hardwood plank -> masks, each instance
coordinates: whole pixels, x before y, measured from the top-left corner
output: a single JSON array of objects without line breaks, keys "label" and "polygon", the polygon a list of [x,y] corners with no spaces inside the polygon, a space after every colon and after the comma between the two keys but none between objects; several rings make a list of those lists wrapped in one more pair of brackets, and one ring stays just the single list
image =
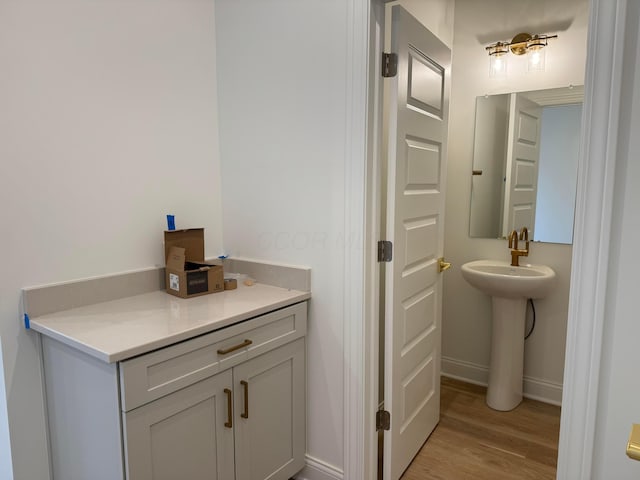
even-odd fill
[{"label": "hardwood plank", "polygon": [[428,440],[403,475],[401,480],[491,480],[530,479],[534,480],[555,479],[556,471],[558,436],[560,425],[560,407],[526,399],[515,410],[508,412],[500,412],[490,409],[485,402],[486,388],[443,377],[441,381],[441,415],[440,422]]}]

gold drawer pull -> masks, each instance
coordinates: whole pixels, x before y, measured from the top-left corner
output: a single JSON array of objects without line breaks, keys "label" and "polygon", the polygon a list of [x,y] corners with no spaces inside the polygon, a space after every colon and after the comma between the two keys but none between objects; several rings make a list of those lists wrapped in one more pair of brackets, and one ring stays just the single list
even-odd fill
[{"label": "gold drawer pull", "polygon": [[249,399],[248,382],[243,380],[239,382],[241,383],[241,384],[244,388],[244,412],[239,415],[243,418],[248,419],[249,417]]},{"label": "gold drawer pull", "polygon": [[246,339],[243,342],[237,345],[224,349],[219,349],[218,348],[217,353],[221,355],[225,355],[245,347],[250,345],[253,343],[252,340]]},{"label": "gold drawer pull", "polygon": [[225,387],[224,392],[227,396],[228,419],[224,424],[224,426],[228,428],[232,428],[233,424],[232,423],[232,392],[230,389],[226,388]]}]

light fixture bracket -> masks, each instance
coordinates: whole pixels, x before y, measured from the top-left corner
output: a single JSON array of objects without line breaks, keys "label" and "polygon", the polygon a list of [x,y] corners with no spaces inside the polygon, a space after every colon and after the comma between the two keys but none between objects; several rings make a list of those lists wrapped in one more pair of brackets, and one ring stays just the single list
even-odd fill
[{"label": "light fixture bracket", "polygon": [[510,49],[513,54],[518,55],[522,55],[527,53],[528,43],[532,40],[533,36],[528,33],[520,33],[513,37],[513,38],[509,44]]}]

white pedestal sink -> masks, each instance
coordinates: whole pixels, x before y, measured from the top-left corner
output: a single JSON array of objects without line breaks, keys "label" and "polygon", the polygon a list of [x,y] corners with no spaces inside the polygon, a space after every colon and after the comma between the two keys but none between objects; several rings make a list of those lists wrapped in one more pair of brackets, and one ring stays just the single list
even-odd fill
[{"label": "white pedestal sink", "polygon": [[493,314],[492,325],[491,356],[486,404],[494,409],[504,411],[512,410],[522,401],[525,322],[527,299],[539,299],[547,295],[553,286],[555,273],[551,268],[543,265],[531,265],[511,266],[509,262],[496,260],[477,260],[461,265],[462,275],[468,283],[492,297],[492,306]]}]

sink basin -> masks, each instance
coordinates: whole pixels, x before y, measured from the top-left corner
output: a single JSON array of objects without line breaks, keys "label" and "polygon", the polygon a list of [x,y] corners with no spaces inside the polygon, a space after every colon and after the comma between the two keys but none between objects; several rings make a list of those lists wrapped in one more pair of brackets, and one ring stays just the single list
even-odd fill
[{"label": "sink basin", "polygon": [[463,264],[461,268],[463,276],[467,282],[481,291],[493,297],[510,298],[531,298],[536,299],[545,297],[552,289],[556,273],[549,267],[542,265],[534,265],[526,264],[519,266],[511,266],[509,262],[497,260],[478,260]]},{"label": "sink basin", "polygon": [[523,370],[525,323],[528,298],[537,299],[542,298],[551,292],[555,277],[555,272],[547,266],[526,264],[515,267],[506,261],[494,260],[478,260],[463,264],[461,268],[463,276],[468,283],[492,298],[492,317],[491,354],[486,402],[490,408],[502,411],[507,411],[516,408],[522,400],[523,392]]}]

